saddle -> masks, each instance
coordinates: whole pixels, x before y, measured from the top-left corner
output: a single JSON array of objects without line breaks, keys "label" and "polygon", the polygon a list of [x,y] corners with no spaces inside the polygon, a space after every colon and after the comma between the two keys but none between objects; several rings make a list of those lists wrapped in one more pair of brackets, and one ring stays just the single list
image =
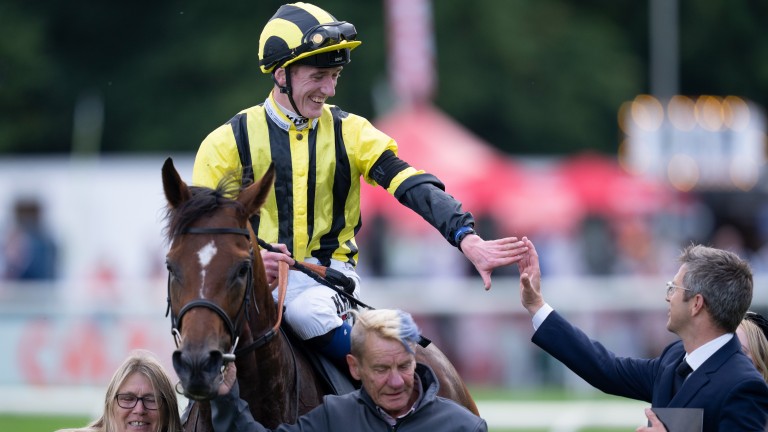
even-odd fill
[{"label": "saddle", "polygon": [[342,368],[338,366],[298,337],[293,331],[287,323],[283,322],[281,329],[287,337],[288,341],[294,349],[300,351],[310,362],[313,368],[323,380],[330,394],[341,395],[357,390],[361,386],[361,382],[353,378],[346,367]]},{"label": "saddle", "polygon": [[285,309],[284,302],[287,289],[289,268],[287,263],[280,261],[278,265],[277,301],[276,306],[278,310],[278,317],[273,332],[280,331],[286,336],[286,340],[293,350],[301,352],[309,361],[314,369],[323,380],[326,386],[327,393],[339,395],[345,394],[354,391],[359,386],[351,376],[347,368],[342,369],[334,364],[326,357],[315,350],[299,337],[295,333],[287,322],[283,321],[282,317]]}]

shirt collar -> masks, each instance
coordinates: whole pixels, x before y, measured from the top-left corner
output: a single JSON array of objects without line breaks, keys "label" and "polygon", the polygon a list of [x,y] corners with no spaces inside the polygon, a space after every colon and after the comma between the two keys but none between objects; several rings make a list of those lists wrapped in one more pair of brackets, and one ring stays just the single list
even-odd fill
[{"label": "shirt collar", "polygon": [[689,354],[686,355],[685,359],[694,371],[699,368],[702,364],[718,350],[721,348],[734,337],[734,333],[727,333],[706,343]]},{"label": "shirt collar", "polygon": [[[288,131],[291,129],[298,129],[294,123],[286,114],[280,106],[274,99],[272,92],[270,92],[269,95],[265,101],[264,105],[266,112],[270,119],[282,129]],[[319,119],[311,119],[311,129],[315,128]]]}]

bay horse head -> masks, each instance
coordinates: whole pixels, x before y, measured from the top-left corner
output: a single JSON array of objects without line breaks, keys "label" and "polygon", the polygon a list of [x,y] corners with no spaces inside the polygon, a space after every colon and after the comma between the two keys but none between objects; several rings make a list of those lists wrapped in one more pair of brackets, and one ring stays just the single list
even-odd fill
[{"label": "bay horse head", "polygon": [[[267,198],[275,178],[273,166],[259,181],[243,187],[237,175],[226,176],[215,189],[189,186],[181,179],[169,157],[162,167],[163,188],[168,204],[166,216],[166,233],[170,246],[166,261],[169,273],[168,284],[168,307],[178,348],[173,354],[173,364],[185,396],[194,400],[208,400],[216,396],[225,362],[234,360],[234,353],[244,331],[251,337],[251,331],[256,331],[248,321],[261,310],[265,320],[271,317],[267,301],[258,302],[254,297],[254,291],[270,293],[255,237],[249,225],[249,218],[257,214]],[[264,334],[269,338],[275,335]]]}]

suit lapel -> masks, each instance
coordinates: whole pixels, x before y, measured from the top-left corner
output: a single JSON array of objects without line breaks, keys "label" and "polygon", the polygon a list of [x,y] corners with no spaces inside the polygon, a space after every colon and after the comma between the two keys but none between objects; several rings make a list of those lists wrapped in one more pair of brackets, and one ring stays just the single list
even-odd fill
[{"label": "suit lapel", "polygon": [[681,341],[677,341],[671,346],[666,351],[660,359],[660,365],[657,374],[658,378],[654,386],[652,404],[657,407],[668,407],[672,398],[672,392],[675,370],[681,359],[685,353]]},{"label": "suit lapel", "polygon": [[710,375],[715,373],[735,354],[741,350],[740,344],[735,336],[718,350],[690,375],[677,394],[672,400],[674,401],[676,406],[686,406],[699,391],[705,385],[710,382]]}]

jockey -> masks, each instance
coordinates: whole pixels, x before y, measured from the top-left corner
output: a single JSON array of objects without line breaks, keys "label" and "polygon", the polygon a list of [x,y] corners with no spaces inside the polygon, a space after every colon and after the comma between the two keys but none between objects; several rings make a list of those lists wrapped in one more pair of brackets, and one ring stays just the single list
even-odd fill
[{"label": "jockey", "polygon": [[[445,192],[443,183],[435,176],[412,167],[398,156],[398,144],[363,118],[326,103],[334,94],[342,70],[350,61],[351,52],[360,45],[354,25],[337,19],[322,9],[306,2],[282,5],[264,27],[259,42],[259,62],[262,73],[270,75],[275,85],[263,103],[243,110],[208,135],[199,147],[194,164],[192,183],[198,186],[215,187],[219,180],[234,171],[260,178],[272,163],[277,168],[274,187],[253,227],[259,237],[272,245],[277,251],[260,250],[269,282],[274,283],[278,273],[278,262],[308,262],[332,267],[355,281],[354,296],[360,297],[360,279],[355,270],[359,254],[355,236],[361,226],[360,207],[361,178],[371,185],[383,187],[401,203],[417,213],[438,230],[451,245],[458,247],[473,264],[489,290],[493,268],[516,263],[527,249],[514,237],[485,241],[475,233],[473,216],[462,209],[461,203]],[[284,317],[295,333],[338,363],[343,363],[350,347],[351,305],[348,299],[299,272],[290,272]]]}]

